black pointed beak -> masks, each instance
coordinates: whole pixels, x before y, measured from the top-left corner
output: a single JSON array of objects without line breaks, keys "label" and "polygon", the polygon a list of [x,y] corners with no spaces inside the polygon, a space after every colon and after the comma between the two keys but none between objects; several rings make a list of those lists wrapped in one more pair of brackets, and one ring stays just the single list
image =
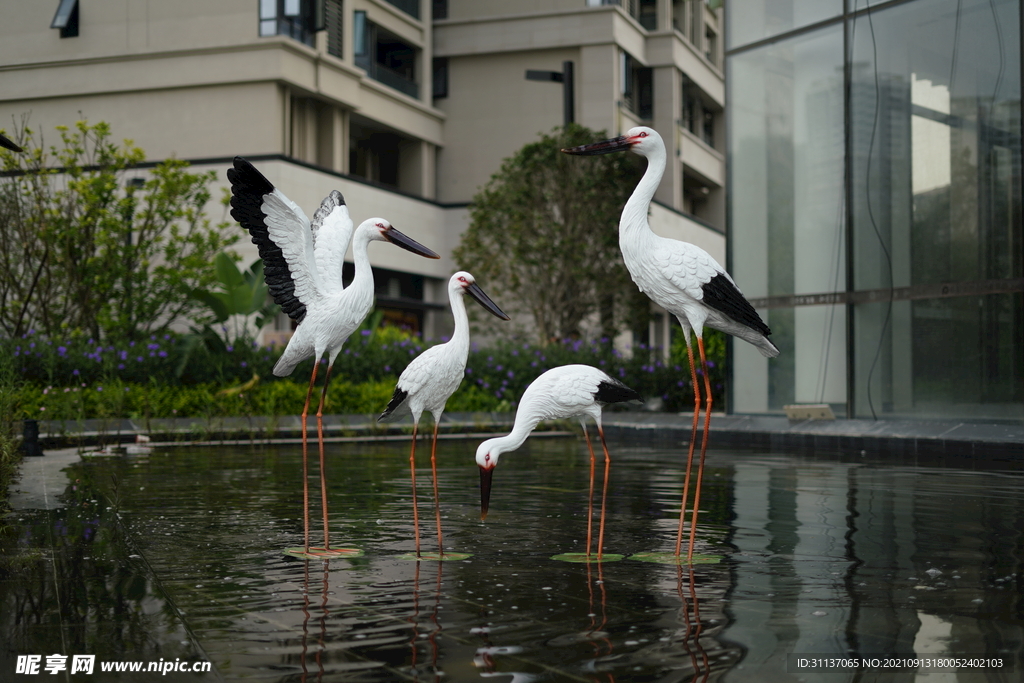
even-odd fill
[{"label": "black pointed beak", "polygon": [[629,150],[633,143],[625,136],[618,136],[618,137],[598,142],[561,150],[563,153],[586,156],[607,154],[616,152]]},{"label": "black pointed beak", "polygon": [[436,259],[441,258],[438,254],[392,227],[382,233],[385,238],[393,244],[413,253],[429,258]]},{"label": "black pointed beak", "polygon": [[489,508],[489,501],[494,467],[487,468],[480,467],[481,510],[481,521],[485,520],[487,516]]},{"label": "black pointed beak", "polygon": [[11,140],[4,135],[0,134],[0,147],[5,148],[17,153],[22,153],[24,150],[19,146]]},{"label": "black pointed beak", "polygon": [[466,287],[466,291],[488,311],[500,319],[508,321],[511,318],[501,310],[483,291],[476,283],[474,283]]}]

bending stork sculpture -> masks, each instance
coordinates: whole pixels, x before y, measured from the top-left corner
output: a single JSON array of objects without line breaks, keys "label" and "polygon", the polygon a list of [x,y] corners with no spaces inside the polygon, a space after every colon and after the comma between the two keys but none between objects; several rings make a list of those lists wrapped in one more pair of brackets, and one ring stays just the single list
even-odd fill
[{"label": "bending stork sculpture", "polygon": [[588,508],[587,543],[586,557],[590,558],[592,542],[592,509],[595,461],[595,456],[586,425],[586,417],[590,416],[596,423],[605,458],[604,478],[599,535],[596,554],[598,562],[602,561],[605,520],[605,505],[607,492],[610,460],[602,425],[602,409],[605,404],[635,401],[643,402],[639,393],[594,367],[580,364],[571,364],[550,369],[543,373],[527,387],[519,402],[513,428],[508,435],[487,440],[478,445],[475,458],[480,470],[481,498],[481,519],[485,519],[488,513],[493,473],[501,454],[517,450],[541,421],[576,417],[580,420],[590,455],[590,504]]},{"label": "bending stork sculpture", "polygon": [[[458,388],[464,376],[470,347],[469,324],[463,296],[468,294],[478,301],[484,308],[497,317],[506,321],[510,319],[475,283],[475,279],[469,272],[459,271],[450,278],[448,289],[455,325],[453,335],[448,342],[431,347],[412,361],[401,374],[392,398],[377,422],[390,422],[411,412],[414,425],[410,458],[414,528],[415,534],[416,559],[421,559],[418,511],[416,492],[415,465],[415,449],[420,417],[424,411],[429,411],[435,419],[431,451],[431,462],[438,545],[438,556],[426,556],[426,559],[448,559],[444,551],[439,502],[436,462],[436,452],[439,421],[447,401]],[[468,556],[459,554],[460,559]]]},{"label": "bending stork sculpture", "polygon": [[[288,376],[299,363],[312,355],[315,360],[301,417],[303,465],[304,550],[288,549],[289,554],[311,557],[352,556],[356,550],[330,548],[322,414],[331,371],[342,346],[363,321],[374,304],[374,286],[367,250],[370,241],[387,241],[414,253],[430,258],[440,258],[437,254],[401,233],[382,218],[372,218],[361,223],[354,233],[348,209],[340,192],[333,191],[324,199],[311,222],[299,207],[276,188],[244,158],[236,157],[227,177],[232,185],[231,216],[249,231],[264,263],[264,275],[274,300],[299,325],[273,370],[276,376]],[[320,359],[326,352],[328,365],[317,412],[317,419],[324,540],[323,548],[310,548],[307,436],[307,417]],[[350,238],[352,242],[355,270],[353,281],[343,289],[342,267]]]},{"label": "bending stork sculpture", "polygon": [[754,345],[765,357],[776,357],[780,351],[768,338],[770,330],[739,290],[731,277],[706,251],[692,244],[658,236],[650,228],[647,219],[650,203],[664,173],[666,158],[665,146],[659,134],[649,127],[634,127],[624,135],[612,139],[562,150],[572,155],[596,155],[628,150],[646,158],[648,162],[646,172],[624,207],[619,224],[619,245],[626,265],[635,284],[655,302],[677,318],[682,327],[686,340],[694,392],[694,412],[675,553],[676,557],[680,556],[684,522],[701,401],[690,338],[691,329],[696,335],[704,381],[706,403],[704,424],[691,521],[687,562],[691,562],[692,558],[712,403],[712,398],[702,334],[704,325],[738,337]]}]

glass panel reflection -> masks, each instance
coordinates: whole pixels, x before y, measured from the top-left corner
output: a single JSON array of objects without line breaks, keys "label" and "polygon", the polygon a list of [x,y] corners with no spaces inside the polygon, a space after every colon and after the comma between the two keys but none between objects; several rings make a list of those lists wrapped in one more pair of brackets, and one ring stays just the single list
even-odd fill
[{"label": "glass panel reflection", "polygon": [[[731,271],[748,298],[844,290],[846,279],[842,38],[841,27],[836,26],[731,57],[728,82],[730,151],[729,170],[732,190],[729,195]],[[733,411],[742,412],[781,410],[784,404],[800,401],[845,404],[845,323],[843,310],[825,306],[798,310],[776,307],[763,314],[783,355],[770,360],[733,344]]]},{"label": "glass panel reflection", "polygon": [[[1024,274],[1021,181],[1019,3],[1002,0],[920,0],[873,13],[870,24],[864,15],[851,25],[852,60],[850,109],[853,162],[855,288],[859,290],[1008,279]],[[898,415],[1024,418],[1020,386],[1024,386],[1024,316],[1018,295],[994,294],[980,297],[906,301],[856,307],[856,411],[859,416]]]},{"label": "glass panel reflection", "polygon": [[725,12],[728,29],[729,49],[784,33],[790,30],[810,25],[840,15],[843,10],[843,0],[745,0],[741,3],[736,3]]}]

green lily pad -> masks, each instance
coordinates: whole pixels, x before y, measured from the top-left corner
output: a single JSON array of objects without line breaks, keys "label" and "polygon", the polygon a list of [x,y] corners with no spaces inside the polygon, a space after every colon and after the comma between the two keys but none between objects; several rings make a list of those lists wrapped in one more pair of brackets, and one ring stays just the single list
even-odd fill
[{"label": "green lily pad", "polygon": [[[596,553],[587,554],[585,553],[563,553],[551,557],[552,560],[574,563],[596,563],[599,561]],[[614,562],[624,559],[624,555],[611,553],[603,553],[599,562]]]},{"label": "green lily pad", "polygon": [[472,557],[472,554],[466,553],[459,553],[447,552],[443,554],[435,552],[425,552],[418,555],[415,553],[409,553],[398,556],[398,559],[416,561],[446,561],[463,560]]},{"label": "green lily pad", "polygon": [[685,554],[676,555],[670,552],[644,552],[630,555],[629,559],[638,561],[665,564],[674,565],[703,564],[719,564],[724,557],[720,555],[710,555],[694,554],[689,562]]},{"label": "green lily pad", "polygon": [[323,560],[340,559],[347,559],[361,557],[365,554],[361,549],[353,548],[335,548],[327,549],[320,547],[311,547],[307,550],[303,547],[292,547],[284,549],[283,553],[287,555],[301,559],[319,559]]}]

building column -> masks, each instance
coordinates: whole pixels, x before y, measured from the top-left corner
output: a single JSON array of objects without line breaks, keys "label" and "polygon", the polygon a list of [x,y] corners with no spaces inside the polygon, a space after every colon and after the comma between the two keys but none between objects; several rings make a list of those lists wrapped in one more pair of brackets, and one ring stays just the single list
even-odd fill
[{"label": "building column", "polygon": [[682,110],[682,77],[674,65],[654,67],[653,72],[653,126],[662,136],[666,146],[667,156],[665,175],[655,194],[656,199],[674,208],[683,210],[683,194],[682,165],[680,159],[680,142],[679,121]]},{"label": "building column", "polygon": [[[579,64],[576,72],[577,92],[577,122],[594,130],[606,130],[609,136],[619,135],[617,110],[620,97],[619,75],[619,53],[615,44],[581,46]],[[608,73],[616,74],[616,78],[608,79]]]}]

